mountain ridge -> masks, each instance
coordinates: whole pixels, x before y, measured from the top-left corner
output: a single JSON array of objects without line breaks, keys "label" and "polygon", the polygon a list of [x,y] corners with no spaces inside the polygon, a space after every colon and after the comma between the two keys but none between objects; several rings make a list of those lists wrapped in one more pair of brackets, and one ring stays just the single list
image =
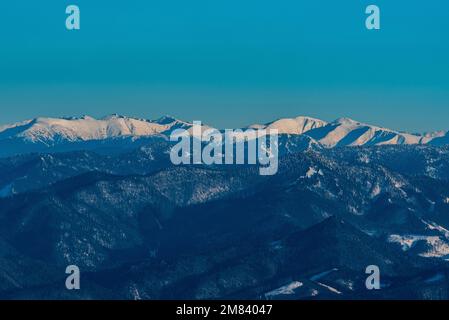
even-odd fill
[{"label": "mountain ridge", "polygon": [[[260,176],[255,168],[240,166],[230,167],[186,166],[157,168],[148,160],[140,165],[146,153],[138,157],[135,150],[128,156],[102,158],[93,154],[62,154],[45,156],[33,155],[38,164],[23,172],[23,159],[19,159],[16,167],[0,159],[0,174],[18,170],[16,177],[21,181],[29,175],[26,185],[40,181],[51,172],[56,174],[54,179],[44,181],[34,190],[27,190],[0,200],[0,277],[11,274],[18,256],[25,256],[24,268],[32,268],[34,261],[43,261],[43,266],[24,280],[23,289],[7,282],[4,289],[0,288],[0,297],[64,297],[65,288],[60,280],[67,264],[77,264],[83,271],[83,293],[99,298],[108,297],[107,292],[113,292],[120,298],[134,298],[136,289],[142,298],[187,298],[191,299],[246,298],[323,298],[380,297],[393,296],[397,298],[418,297],[425,294],[436,298],[447,281],[440,274],[446,267],[449,256],[448,216],[449,178],[446,169],[449,165],[449,151],[445,148],[405,146],[310,150],[282,155],[278,174],[271,177]],[[364,286],[366,265],[377,264],[382,270],[383,290],[376,293],[368,292]],[[56,266],[61,272],[47,278],[47,269]],[[304,284],[289,291],[277,290],[299,282]],[[413,165],[414,169],[397,166],[398,161]],[[20,279],[22,268],[12,274],[13,279]],[[37,280],[48,279],[38,289],[34,285]],[[444,165],[424,160],[437,157]],[[12,249],[2,249],[1,241],[9,244]],[[424,176],[430,164],[436,169]],[[68,172],[74,165],[80,166],[79,170]],[[411,162],[410,151],[416,154]],[[30,176],[37,169],[42,173]]]},{"label": "mountain ridge", "polygon": [[[114,114],[98,119],[89,116],[57,118],[39,117],[29,120],[0,126],[0,156],[4,157],[26,153],[41,152],[51,152],[59,148],[65,150],[84,150],[86,146],[97,143],[112,149],[119,149],[120,139],[130,139],[121,144],[131,144],[137,140],[158,137],[168,140],[171,133],[177,129],[192,130],[193,122],[184,121],[169,115],[163,116],[155,120],[140,119],[117,114]],[[276,129],[281,136],[287,136],[287,140],[297,136],[307,136],[314,143],[326,148],[346,146],[397,145],[424,145],[443,146],[449,144],[449,132],[440,131],[432,133],[418,134],[407,133],[364,123],[348,118],[340,118],[331,122],[305,116],[300,116],[293,118],[282,118],[263,124],[253,124],[241,129]],[[213,128],[202,123],[203,130]]]}]

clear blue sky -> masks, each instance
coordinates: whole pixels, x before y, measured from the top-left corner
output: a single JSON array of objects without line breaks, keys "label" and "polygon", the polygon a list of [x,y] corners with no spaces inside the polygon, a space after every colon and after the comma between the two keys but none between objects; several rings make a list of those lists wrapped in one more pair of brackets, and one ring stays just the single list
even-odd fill
[{"label": "clear blue sky", "polygon": [[[219,127],[235,127],[255,122],[264,122],[284,116],[308,115],[328,120],[343,116],[400,130],[420,131],[449,129],[449,0],[443,0],[269,0],[135,0],[121,1],[99,0],[0,1],[0,124],[40,116],[91,115],[97,117],[112,113],[149,118],[170,114],[188,120],[201,120]],[[364,26],[366,5],[374,3],[381,8],[381,31],[367,31]],[[76,3],[81,8],[81,31],[65,30],[65,6]]]}]

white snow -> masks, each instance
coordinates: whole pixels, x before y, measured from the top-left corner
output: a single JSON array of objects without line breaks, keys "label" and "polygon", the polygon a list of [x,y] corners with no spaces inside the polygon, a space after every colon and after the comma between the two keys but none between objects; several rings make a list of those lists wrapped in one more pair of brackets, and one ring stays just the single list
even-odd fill
[{"label": "white snow", "polygon": [[24,126],[30,123],[33,120],[28,120],[26,121],[15,123],[3,125],[0,125],[0,133],[1,133],[6,130],[11,129],[18,127]]},{"label": "white snow", "polygon": [[345,287],[350,290],[354,290],[355,283],[354,282],[350,280],[339,279],[338,278],[337,283],[340,285]]},{"label": "white snow", "polygon": [[441,237],[428,237],[427,242],[431,247],[432,248],[428,251],[419,255],[425,257],[429,257],[444,258],[449,255],[449,244],[444,241],[439,238]]},{"label": "white snow", "polygon": [[309,168],[303,177],[302,175],[301,178],[311,178],[316,174],[323,176],[324,175],[321,169],[317,169],[314,167],[309,167]]},{"label": "white snow", "polygon": [[370,159],[368,155],[364,154],[360,156],[359,161],[362,163],[369,164],[371,160]]},{"label": "white snow", "polygon": [[380,188],[379,184],[375,184],[375,185],[371,191],[371,197],[373,198],[379,195],[382,191],[381,186]]},{"label": "white snow", "polygon": [[289,284],[286,285],[274,290],[269,292],[265,294],[265,297],[271,297],[281,295],[290,295],[295,293],[295,289],[296,289],[303,286],[303,283],[302,283],[298,281],[294,281]]},{"label": "white snow", "polygon": [[426,236],[410,236],[412,235],[407,236],[395,235],[390,235],[388,239],[388,241],[393,243],[397,243],[401,245],[403,251],[406,251],[412,248],[416,241],[421,240],[426,240]]},{"label": "white snow", "polygon": [[136,285],[134,284],[133,284],[130,289],[131,289],[132,295],[135,301],[142,300],[141,295],[140,297],[140,293]]},{"label": "white snow", "polygon": [[[167,117],[162,121],[152,121],[132,118],[116,115],[112,115],[101,119],[95,119],[88,116],[84,116],[80,118],[38,118],[14,125],[0,127],[5,128],[15,127],[15,131],[1,138],[7,138],[18,137],[31,142],[51,142],[60,140],[69,141],[80,141],[97,140],[122,136],[130,136],[135,137],[156,135],[161,134],[174,128],[182,127],[187,129],[191,129],[191,124],[175,119],[170,122]],[[3,133],[8,134],[5,130]]]},{"label": "white snow", "polygon": [[309,178],[310,178],[316,174],[317,172],[315,168],[310,167],[306,173],[306,177]]},{"label": "white snow", "polygon": [[449,230],[448,230],[443,227],[439,225],[434,222],[430,221],[428,222],[422,219],[420,220],[425,224],[427,229],[432,230],[436,230],[443,234],[445,238],[449,240]]},{"label": "white snow", "polygon": [[329,124],[331,130],[322,138],[318,141],[327,147],[344,146],[378,145],[391,144],[418,144],[422,137],[409,134],[401,133],[389,129],[366,124],[347,118],[341,118]]},{"label": "white snow", "polygon": [[[169,116],[165,116],[155,121],[112,115],[99,120],[88,116],[77,118],[39,118],[0,126],[0,139],[21,138],[29,142],[35,142],[50,143],[56,141],[75,141],[98,140],[112,137],[127,136],[136,137],[170,133],[173,129],[180,128],[191,130],[192,123],[179,120]],[[338,146],[384,145],[389,144],[426,144],[446,136],[448,132],[442,132],[419,135],[405,133],[363,123],[347,118],[341,118],[331,123],[321,120],[304,116],[299,116],[295,118],[283,118],[264,125],[256,124],[246,127],[254,129],[275,129],[281,134],[298,135],[305,134],[318,141],[322,145],[330,148]],[[212,128],[207,126],[203,126],[202,130]],[[360,161],[369,161],[368,157]],[[316,137],[314,134],[319,131]]]},{"label": "white snow", "polygon": [[328,290],[332,292],[341,295],[339,294],[343,294],[341,292],[334,288],[325,284],[318,282],[317,283],[317,284],[328,289]]},{"label": "white snow", "polygon": [[420,253],[420,256],[424,257],[435,258],[444,258],[449,255],[449,244],[438,236],[409,235],[390,235],[388,239],[389,242],[397,243],[401,245],[403,251],[409,250],[419,241],[425,241],[430,248],[430,249],[425,252]]},{"label": "white snow", "polygon": [[299,135],[314,129],[326,126],[327,122],[317,119],[303,116],[299,116],[295,118],[286,118],[280,119],[270,123],[263,125],[256,124],[249,126],[249,128],[260,129],[268,129],[266,130],[274,129],[278,130],[278,134],[294,134]]}]

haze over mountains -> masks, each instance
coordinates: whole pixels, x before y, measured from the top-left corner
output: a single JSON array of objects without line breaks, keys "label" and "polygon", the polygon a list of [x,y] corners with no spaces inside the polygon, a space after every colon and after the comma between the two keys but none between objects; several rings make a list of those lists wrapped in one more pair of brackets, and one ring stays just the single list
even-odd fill
[{"label": "haze over mountains", "polygon": [[[137,119],[116,115],[112,115],[98,120],[88,116],[77,118],[38,118],[18,123],[0,126],[0,157],[33,152],[80,150],[84,149],[83,142],[95,147],[95,141],[105,145],[112,144],[115,148],[121,139],[126,139],[130,142],[151,137],[166,139],[172,131],[179,128],[188,129],[192,128],[192,123],[167,116],[154,120]],[[281,135],[305,135],[318,144],[327,148],[346,146],[393,145],[410,145],[417,144],[444,145],[449,143],[449,136],[447,132],[439,132],[421,135],[404,133],[380,127],[362,123],[346,118],[338,119],[332,122],[328,122],[308,117],[299,116],[295,118],[288,118],[280,119],[264,125],[254,124],[242,129],[252,128],[277,129]],[[203,124],[205,128],[209,127]]]}]

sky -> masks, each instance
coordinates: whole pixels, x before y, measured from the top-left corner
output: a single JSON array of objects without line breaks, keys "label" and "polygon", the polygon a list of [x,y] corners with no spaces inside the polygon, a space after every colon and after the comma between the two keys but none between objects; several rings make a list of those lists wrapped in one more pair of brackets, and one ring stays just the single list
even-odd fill
[{"label": "sky", "polygon": [[[219,128],[233,128],[255,123],[269,122],[278,118],[305,115],[330,121],[342,116],[394,129],[415,132],[449,129],[449,1],[445,0],[269,0],[134,0],[120,1],[98,0],[0,1],[0,125],[41,116],[75,116],[88,115],[99,117],[114,113],[150,119],[167,114],[189,121],[199,120]],[[378,5],[381,11],[381,30],[374,31],[365,29],[365,8],[370,4]],[[81,30],[69,31],[65,29],[66,7],[71,4],[79,5],[81,13]]]}]

